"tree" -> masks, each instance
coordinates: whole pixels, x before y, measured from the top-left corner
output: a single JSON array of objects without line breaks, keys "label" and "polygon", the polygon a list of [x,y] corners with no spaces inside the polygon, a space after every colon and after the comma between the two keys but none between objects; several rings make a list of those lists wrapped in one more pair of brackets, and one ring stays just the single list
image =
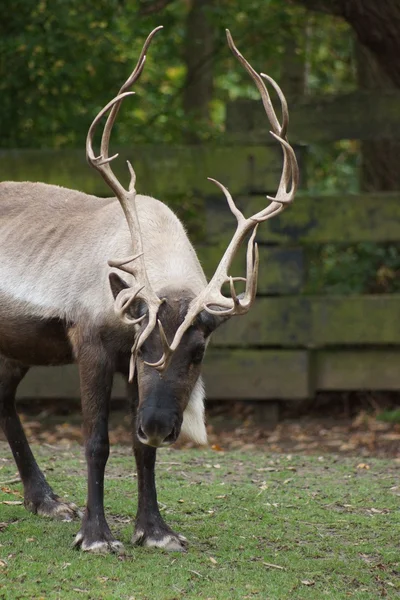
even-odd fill
[{"label": "tree", "polygon": [[396,86],[400,88],[400,62],[398,58],[400,54],[400,0],[289,0],[290,4],[294,3],[300,3],[308,9],[323,12],[344,18],[353,28],[361,44],[368,48],[374,56],[382,69]]},{"label": "tree", "polygon": [[[358,44],[356,48],[358,82],[360,89],[373,90],[384,90],[396,88],[400,88],[400,0],[365,0],[361,2],[357,0],[294,0],[311,10],[315,10],[342,17],[351,25],[358,39]],[[367,191],[380,190],[387,191],[400,189],[400,173],[397,166],[400,142],[389,140],[361,141],[361,188]]]}]

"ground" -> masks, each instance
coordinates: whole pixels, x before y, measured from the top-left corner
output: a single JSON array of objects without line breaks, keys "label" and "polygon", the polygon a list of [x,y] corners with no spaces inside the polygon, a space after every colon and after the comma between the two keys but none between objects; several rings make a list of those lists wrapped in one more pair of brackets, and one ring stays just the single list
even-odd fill
[{"label": "ground", "polygon": [[[209,403],[207,413],[209,443],[212,448],[225,450],[240,449],[245,451],[259,448],[268,453],[295,453],[310,454],[337,453],[341,455],[354,455],[365,457],[400,458],[400,413],[395,420],[381,420],[379,416],[398,406],[398,394],[339,393],[319,395],[313,404],[307,406],[290,403],[282,406],[281,419],[276,427],[270,427],[268,422],[259,422],[257,408],[260,403]],[[78,403],[47,401],[40,402],[36,400],[33,404],[25,401],[20,411],[28,437],[34,443],[62,444],[67,445],[73,442],[82,443],[81,417]],[[130,417],[120,402],[110,414],[110,440],[112,444],[131,445]]]},{"label": "ground", "polygon": [[[7,444],[0,441],[0,600],[109,600],[238,600],[245,599],[278,600],[348,599],[371,600],[400,597],[400,486],[399,425],[379,421],[361,405],[354,415],[347,411],[315,410],[312,417],[297,417],[289,410],[279,426],[270,432],[256,425],[248,404],[228,408],[218,404],[209,412],[210,449],[164,449],[159,452],[157,471],[159,505],[164,518],[175,530],[189,538],[188,554],[174,554],[152,549],[135,548],[130,544],[136,504],[135,469],[129,446],[129,427],[123,412],[113,412],[111,432],[112,448],[106,474],[105,506],[111,529],[126,546],[125,556],[91,556],[72,549],[73,538],[80,526],[75,522],[54,522],[29,514],[22,505],[21,485]],[[50,403],[22,415],[38,460],[57,493],[83,507],[86,493],[85,462],[81,444],[80,417]]]}]

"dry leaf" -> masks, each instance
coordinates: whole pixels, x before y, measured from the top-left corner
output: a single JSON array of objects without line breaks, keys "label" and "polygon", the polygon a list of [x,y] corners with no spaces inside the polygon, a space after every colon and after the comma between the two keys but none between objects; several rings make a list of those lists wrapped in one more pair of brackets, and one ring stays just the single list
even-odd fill
[{"label": "dry leaf", "polygon": [[24,503],[21,501],[1,501],[0,504],[9,505],[21,505]]},{"label": "dry leaf", "polygon": [[302,580],[301,583],[307,586],[311,586],[315,585],[315,582],[310,580]]},{"label": "dry leaf", "polygon": [[22,497],[22,495],[19,491],[15,490],[13,490],[7,486],[4,486],[0,488],[2,492],[9,494],[12,494],[17,496]]},{"label": "dry leaf", "polygon": [[364,463],[359,463],[356,468],[358,469],[362,469],[369,470],[370,468],[370,466],[368,464]]},{"label": "dry leaf", "polygon": [[215,565],[217,564],[217,560],[215,558],[211,557],[209,557],[210,562]]},{"label": "dry leaf", "polygon": [[211,447],[211,449],[217,452],[222,452],[225,450],[218,444],[213,444]]}]

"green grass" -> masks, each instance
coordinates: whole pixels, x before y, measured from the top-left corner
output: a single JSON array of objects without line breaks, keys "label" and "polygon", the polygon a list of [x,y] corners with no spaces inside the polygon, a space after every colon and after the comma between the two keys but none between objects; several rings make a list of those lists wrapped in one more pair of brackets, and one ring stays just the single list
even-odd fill
[{"label": "green grass", "polygon": [[[106,510],[112,530],[126,546],[126,557],[88,555],[71,549],[71,544],[80,524],[48,521],[31,515],[20,505],[0,504],[0,521],[8,525],[0,527],[0,600],[110,599],[127,600],[230,599],[297,600],[397,598],[400,594],[400,566],[399,463],[368,458],[368,469],[357,458],[309,457],[268,455],[262,452],[222,454],[210,451],[160,450],[157,473],[159,500],[166,522],[189,539],[190,547],[187,554],[166,553],[161,550],[134,548],[130,545],[136,502],[133,460],[125,448],[114,448],[109,461],[106,486]],[[68,449],[36,448],[37,456],[55,490],[83,506],[85,498],[85,468],[81,448]],[[5,444],[0,444],[0,481],[13,479],[16,469]],[[0,502],[18,500],[3,484],[0,493]],[[11,490],[21,491],[21,484],[8,484]]]}]

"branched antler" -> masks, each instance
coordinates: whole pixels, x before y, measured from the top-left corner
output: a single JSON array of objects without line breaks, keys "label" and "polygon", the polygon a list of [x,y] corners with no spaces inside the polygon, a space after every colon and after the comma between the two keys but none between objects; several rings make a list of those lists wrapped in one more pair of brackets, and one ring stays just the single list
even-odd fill
[{"label": "branched antler", "polygon": [[[259,260],[258,247],[255,240],[258,225],[280,213],[294,198],[298,186],[299,174],[296,156],[286,137],[289,120],[287,104],[282,91],[273,79],[263,73],[258,74],[236,48],[229,30],[226,30],[229,47],[250,75],[260,92],[263,104],[272,129],[271,134],[280,144],[283,152],[283,165],[281,177],[275,197],[267,196],[271,203],[259,212],[246,219],[233,200],[227,188],[217,180],[209,178],[224,193],[229,207],[237,221],[237,228],[212,278],[204,290],[191,302],[184,320],[177,330],[170,345],[158,315],[158,311],[162,301],[151,287],[146,271],[138,216],[136,206],[135,172],[129,161],[130,183],[126,191],[112,172],[110,163],[119,155],[108,156],[111,131],[124,97],[134,94],[129,89],[140,76],[144,67],[147,50],[155,34],[162,27],[158,27],[150,33],[143,47],[135,69],[121,88],[118,95],[101,110],[94,120],[88,132],[86,148],[88,162],[99,171],[103,178],[116,195],[123,209],[131,234],[133,254],[127,258],[109,260],[109,265],[132,275],[135,281],[134,286],[121,291],[116,298],[114,307],[117,314],[125,323],[139,325],[148,317],[147,326],[138,332],[133,345],[130,366],[130,381],[133,377],[138,352],[144,342],[158,324],[163,353],[159,361],[149,364],[161,372],[166,369],[185,332],[192,324],[198,314],[204,310],[213,315],[228,316],[245,314],[250,308],[256,296]],[[228,275],[234,256],[249,233],[246,257],[246,278]],[[100,144],[100,153],[97,157],[92,148],[94,132],[100,120],[109,112]],[[282,113],[282,124],[277,118],[264,80],[271,84],[279,97]],[[144,300],[148,311],[138,318],[132,317],[130,309],[136,299]],[[245,293],[238,296],[235,289],[235,281],[245,281]],[[230,297],[223,296],[221,289],[225,283],[229,283]]]},{"label": "branched antler", "polygon": [[[86,146],[87,161],[98,171],[117,197],[124,212],[130,232],[133,252],[132,256],[122,259],[109,260],[108,264],[112,267],[117,268],[133,276],[135,280],[135,285],[120,292],[115,301],[114,308],[117,315],[127,324],[136,325],[140,324],[147,315],[148,322],[145,328],[138,333],[132,348],[130,366],[129,381],[133,379],[137,353],[156,325],[159,306],[162,302],[152,288],[148,279],[145,265],[142,240],[136,205],[136,176],[131,163],[127,161],[130,177],[128,191],[123,187],[114,174],[110,164],[118,155],[108,156],[110,136],[119,109],[124,98],[134,93],[127,90],[135,83],[142,73],[145,63],[147,50],[154,36],[163,27],[157,27],[150,34],[146,40],[135,68],[130,76],[121,88],[118,95],[101,110],[94,120],[88,132]],[[100,146],[100,153],[97,157],[93,150],[93,136],[99,122],[108,111],[110,112],[105,125]],[[140,299],[144,301],[147,307],[147,313],[138,318],[131,317],[130,308],[136,299]]]},{"label": "branched antler", "polygon": [[[281,90],[274,80],[265,74],[259,75],[236,48],[229,30],[226,30],[229,47],[251,76],[260,92],[264,107],[272,128],[271,134],[281,145],[283,153],[283,167],[276,197],[266,196],[272,202],[265,208],[254,215],[246,219],[235,203],[228,189],[215,179],[209,178],[224,193],[229,207],[237,220],[237,229],[216,270],[214,275],[206,287],[191,303],[184,320],[178,329],[171,344],[167,342],[161,323],[158,321],[163,347],[163,354],[160,360],[150,365],[161,371],[167,368],[170,358],[180,342],[185,332],[192,324],[197,315],[204,310],[214,315],[225,316],[241,315],[247,313],[256,298],[259,259],[258,248],[255,239],[258,225],[280,213],[294,198],[298,186],[299,174],[296,156],[286,137],[289,118],[286,100]],[[251,231],[246,256],[246,278],[234,278],[228,275],[233,259],[244,240]],[[263,79],[267,80],[273,86],[280,100],[282,112],[282,125],[278,120]],[[236,292],[234,282],[239,279],[246,282],[244,294],[239,297]],[[224,283],[229,283],[231,298],[224,297],[221,290]]]}]

